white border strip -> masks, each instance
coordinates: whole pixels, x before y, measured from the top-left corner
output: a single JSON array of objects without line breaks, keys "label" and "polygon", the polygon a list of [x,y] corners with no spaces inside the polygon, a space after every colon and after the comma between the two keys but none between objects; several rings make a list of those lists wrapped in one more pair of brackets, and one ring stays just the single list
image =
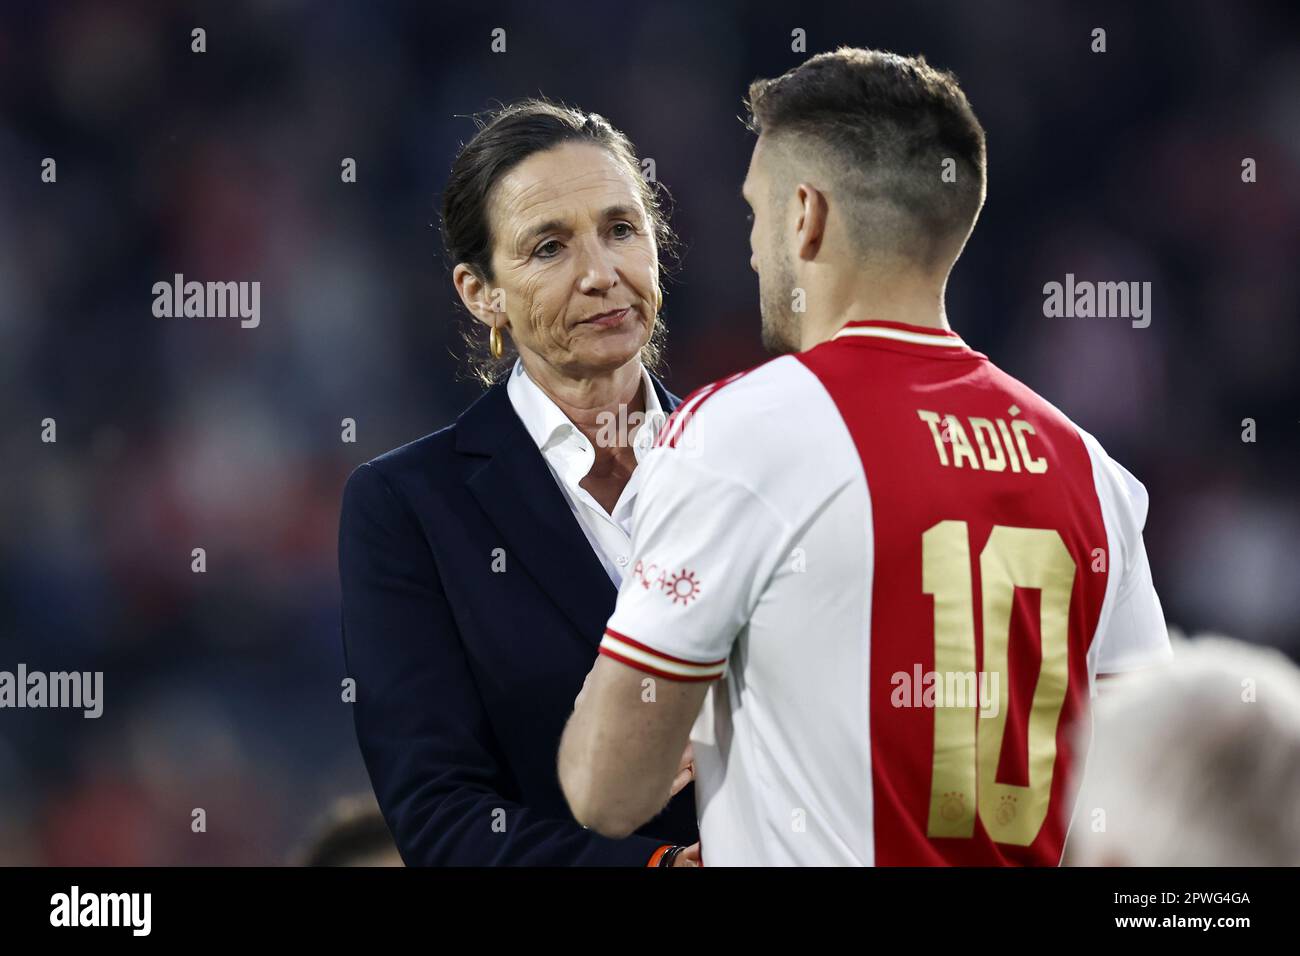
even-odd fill
[{"label": "white border strip", "polygon": [[668,446],[673,439],[685,429],[685,423],[688,417],[693,414],[694,408],[718,387],[720,383],[715,382],[703,389],[699,395],[689,401],[678,406],[674,411],[670,426],[667,431],[661,430],[655,440],[657,446]]},{"label": "white border strip", "polygon": [[686,677],[709,677],[721,675],[726,669],[726,661],[716,665],[690,665],[667,659],[655,654],[649,653],[606,634],[601,641],[601,646],[626,658],[647,665],[663,672]]},{"label": "white border strip", "polygon": [[959,338],[875,327],[846,327],[834,334],[832,340],[848,335],[876,337],[918,344],[950,348],[963,348],[966,344]]}]

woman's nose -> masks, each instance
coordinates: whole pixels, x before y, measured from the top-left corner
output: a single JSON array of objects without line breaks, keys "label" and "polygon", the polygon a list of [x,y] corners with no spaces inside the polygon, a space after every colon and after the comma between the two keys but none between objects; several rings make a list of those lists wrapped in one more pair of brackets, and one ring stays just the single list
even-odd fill
[{"label": "woman's nose", "polygon": [[579,253],[580,290],[585,293],[603,293],[618,283],[618,276],[615,268],[612,254],[600,242],[584,243]]}]

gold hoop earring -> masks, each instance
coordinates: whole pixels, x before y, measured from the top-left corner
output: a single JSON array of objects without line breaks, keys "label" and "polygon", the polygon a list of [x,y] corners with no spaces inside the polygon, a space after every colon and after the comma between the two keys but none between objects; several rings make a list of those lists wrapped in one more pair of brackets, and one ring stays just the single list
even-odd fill
[{"label": "gold hoop earring", "polygon": [[489,346],[491,355],[493,359],[499,359],[503,356],[504,348],[502,335],[498,326],[494,325],[490,328],[489,341]]}]

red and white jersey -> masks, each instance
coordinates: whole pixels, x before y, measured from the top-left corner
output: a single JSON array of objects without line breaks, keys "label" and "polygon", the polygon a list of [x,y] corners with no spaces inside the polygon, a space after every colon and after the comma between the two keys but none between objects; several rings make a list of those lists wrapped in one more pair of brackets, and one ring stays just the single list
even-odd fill
[{"label": "red and white jersey", "polygon": [[1148,504],[1144,488],[1062,413],[948,331],[871,321],[849,323],[828,342],[699,389],[678,408],[639,467],[645,470],[633,518],[632,559],[600,651],[656,677],[716,681],[692,730],[704,865],[1056,865],[1060,861],[1083,755],[1074,751],[1069,725],[1086,714],[1096,675],[1146,666],[1171,653],[1141,536]]}]

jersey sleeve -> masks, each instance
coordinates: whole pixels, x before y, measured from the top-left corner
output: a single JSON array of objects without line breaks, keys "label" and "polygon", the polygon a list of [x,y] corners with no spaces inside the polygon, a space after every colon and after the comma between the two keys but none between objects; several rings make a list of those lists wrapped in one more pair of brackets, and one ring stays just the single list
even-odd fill
[{"label": "jersey sleeve", "polygon": [[790,539],[790,529],[772,506],[738,476],[728,475],[677,448],[656,448],[642,465],[647,471],[634,508],[631,561],[600,646],[601,653],[654,676],[686,681],[708,681],[723,675],[734,639],[750,618]]},{"label": "jersey sleeve", "polygon": [[[1118,541],[1118,548],[1111,546],[1111,571],[1119,575],[1110,614],[1104,615],[1096,637],[1096,674],[1114,674],[1150,666],[1171,657],[1172,651],[1162,608],[1153,581],[1142,534],[1148,510],[1148,495],[1143,485],[1126,469],[1108,456],[1095,439],[1085,436],[1094,462],[1094,472],[1105,519]],[[1115,563],[1117,549],[1119,564]]]}]

